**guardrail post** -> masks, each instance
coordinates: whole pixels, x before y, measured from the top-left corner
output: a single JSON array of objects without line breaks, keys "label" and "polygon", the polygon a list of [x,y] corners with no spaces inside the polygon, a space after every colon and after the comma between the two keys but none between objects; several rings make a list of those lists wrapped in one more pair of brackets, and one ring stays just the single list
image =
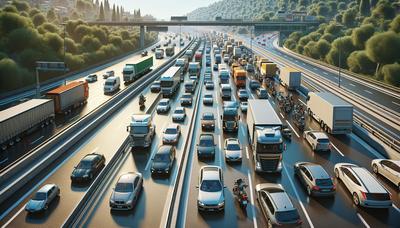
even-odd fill
[{"label": "guardrail post", "polygon": [[140,27],[140,49],[143,49],[144,48],[145,38],[145,28],[142,24]]}]

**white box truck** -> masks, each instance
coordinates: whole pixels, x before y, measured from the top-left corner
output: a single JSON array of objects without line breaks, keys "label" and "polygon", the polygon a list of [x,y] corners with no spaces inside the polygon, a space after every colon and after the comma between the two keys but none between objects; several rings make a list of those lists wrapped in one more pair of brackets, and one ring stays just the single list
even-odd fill
[{"label": "white box truck", "polygon": [[181,67],[180,67],[175,66],[171,67],[161,75],[160,79],[161,93],[164,98],[174,96],[175,94],[178,90],[180,85],[181,71]]},{"label": "white box truck", "polygon": [[289,67],[283,67],[280,73],[281,84],[286,87],[290,90],[294,90],[300,87],[301,85],[301,72]]},{"label": "white box truck", "polygon": [[320,125],[322,129],[331,134],[344,134],[351,133],[352,129],[353,121],[353,106],[335,95],[329,92],[310,92],[307,103],[308,108],[308,112]]}]

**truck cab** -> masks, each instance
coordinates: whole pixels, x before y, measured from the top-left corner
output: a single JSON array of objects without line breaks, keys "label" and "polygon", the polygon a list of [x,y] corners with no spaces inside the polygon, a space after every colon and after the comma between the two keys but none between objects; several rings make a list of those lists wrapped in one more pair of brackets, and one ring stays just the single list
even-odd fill
[{"label": "truck cab", "polygon": [[164,50],[162,49],[156,49],[155,56],[156,59],[163,59],[164,57]]},{"label": "truck cab", "polygon": [[129,126],[127,126],[127,131],[129,132],[129,136],[131,139],[131,146],[134,147],[142,147],[146,148],[151,147],[151,144],[155,134],[155,129],[156,127],[153,122],[152,115],[146,114],[135,114],[131,116],[131,121]]},{"label": "truck cab", "polygon": [[239,123],[240,117],[238,114],[238,106],[237,102],[233,101],[227,101],[229,102],[224,102],[223,107],[223,114],[221,115],[222,123],[222,127],[224,132],[237,132],[239,127]]},{"label": "truck cab", "polygon": [[196,62],[193,62],[189,63],[188,72],[189,70],[189,76],[196,76],[198,78],[200,74],[200,64]]}]

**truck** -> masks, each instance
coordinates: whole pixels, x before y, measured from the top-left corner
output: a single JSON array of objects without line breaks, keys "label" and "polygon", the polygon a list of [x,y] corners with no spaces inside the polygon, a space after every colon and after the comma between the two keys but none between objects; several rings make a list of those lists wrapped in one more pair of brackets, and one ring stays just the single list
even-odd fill
[{"label": "truck", "polygon": [[245,70],[241,69],[236,69],[234,72],[234,82],[237,88],[245,88],[246,86],[246,78],[247,74]]},{"label": "truck", "polygon": [[193,50],[186,50],[184,55],[187,56],[189,60],[191,60],[193,56]]},{"label": "truck", "polygon": [[229,84],[230,73],[229,72],[227,69],[222,69],[220,70],[219,71],[219,84]]},{"label": "truck", "polygon": [[301,83],[301,72],[289,67],[284,67],[280,72],[280,74],[281,84],[286,87],[290,90],[294,90],[300,87]]},{"label": "truck", "polygon": [[226,46],[226,52],[231,55],[233,54],[233,46],[229,44],[229,45]]},{"label": "truck", "polygon": [[200,64],[195,62],[190,62],[192,63],[189,63],[188,69],[189,73],[189,77],[192,76],[196,76],[198,80],[200,73]]},{"label": "truck", "polygon": [[221,118],[222,122],[222,127],[224,132],[237,132],[239,128],[239,123],[240,117],[238,114],[238,103],[235,101],[224,101],[223,106],[223,112],[220,118]]},{"label": "truck", "polygon": [[195,53],[194,58],[195,58],[195,62],[197,62],[201,64],[202,62],[202,53],[198,51],[198,52]]},{"label": "truck", "polygon": [[10,146],[14,145],[14,143],[19,142],[23,136],[32,132],[39,127],[43,127],[50,124],[53,120],[55,116],[53,100],[51,99],[32,99],[4,110],[0,111],[0,143],[2,150],[6,150]]},{"label": "truck", "polygon": [[166,56],[170,57],[174,55],[175,53],[175,48],[173,47],[167,47],[165,50],[165,52]]},{"label": "truck", "polygon": [[222,59],[221,54],[216,54],[215,57],[215,62],[216,64],[220,64],[222,61]]},{"label": "truck", "polygon": [[266,58],[264,58],[258,57],[256,63],[256,67],[259,72],[260,72],[262,63],[265,63],[270,61]]},{"label": "truck", "polygon": [[77,108],[87,103],[87,101],[89,94],[89,87],[87,82],[83,81],[76,81],[56,88],[46,93],[46,98],[53,100],[54,108],[55,113],[60,114],[65,114],[71,113],[72,109]]},{"label": "truck", "polygon": [[131,147],[142,147],[147,148],[151,147],[152,141],[155,135],[155,131],[156,127],[154,123],[153,122],[152,115],[146,114],[135,114],[133,115],[132,115],[130,123],[127,127],[127,132],[129,132],[130,142]]},{"label": "truck", "polygon": [[155,54],[155,58],[158,59],[163,59],[164,57],[164,49],[156,49]]},{"label": "truck", "polygon": [[270,62],[265,62],[261,64],[261,66],[260,73],[262,77],[268,77],[270,78],[275,76],[277,71],[277,67],[276,63],[271,62],[269,61]]},{"label": "truck", "polygon": [[164,98],[171,97],[178,91],[180,84],[181,74],[182,68],[180,67],[174,66],[172,67],[171,67],[165,72],[161,75],[160,79],[161,93]]},{"label": "truck", "polygon": [[353,106],[335,95],[329,92],[311,92],[308,94],[307,109],[309,115],[313,117],[320,125],[322,129],[331,134],[347,134],[352,132],[353,118]]},{"label": "truck", "polygon": [[282,168],[281,159],[282,161],[282,154],[285,147],[281,133],[283,125],[277,114],[271,104],[268,100],[254,99],[249,99],[248,101],[247,118],[246,116],[247,124],[247,130],[249,143],[252,150],[255,166],[255,172],[269,172],[273,173],[280,172]]},{"label": "truck", "polygon": [[185,58],[178,58],[175,63],[175,66],[181,67],[182,68],[181,73],[181,82],[184,81],[184,74],[187,72],[188,68],[188,60]]},{"label": "truck", "polygon": [[124,68],[123,69],[123,79],[125,83],[129,83],[139,78],[143,75],[150,71],[154,63],[153,61],[153,57],[151,56],[147,56],[149,57],[145,57],[138,60],[134,63],[130,64],[126,64]]},{"label": "truck", "polygon": [[242,54],[242,50],[238,47],[234,47],[233,52],[233,57],[236,59],[240,58]]}]

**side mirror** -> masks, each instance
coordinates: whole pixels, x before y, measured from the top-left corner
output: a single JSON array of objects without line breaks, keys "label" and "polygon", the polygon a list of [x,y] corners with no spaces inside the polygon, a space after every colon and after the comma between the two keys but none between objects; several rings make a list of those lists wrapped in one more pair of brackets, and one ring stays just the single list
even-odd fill
[{"label": "side mirror", "polygon": [[129,126],[127,126],[126,129],[127,132],[129,132]]},{"label": "side mirror", "polygon": [[199,186],[198,185],[195,186],[198,190]]}]

